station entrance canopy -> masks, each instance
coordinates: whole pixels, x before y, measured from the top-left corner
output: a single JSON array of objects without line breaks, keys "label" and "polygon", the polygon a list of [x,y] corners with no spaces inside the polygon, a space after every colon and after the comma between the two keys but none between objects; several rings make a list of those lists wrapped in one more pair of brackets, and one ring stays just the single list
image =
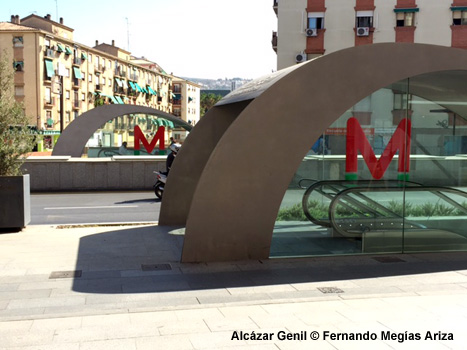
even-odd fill
[{"label": "station entrance canopy", "polygon": [[[265,259],[271,256],[304,256],[385,252],[431,251],[441,242],[444,250],[467,250],[466,225],[467,197],[462,190],[467,186],[467,170],[463,165],[467,159],[466,106],[467,50],[420,44],[386,43],[355,47],[330,54],[253,81],[228,95],[206,114],[191,132],[175,161],[166,186],[159,224],[186,226],[182,262]],[[368,142],[352,143],[348,126],[349,120],[355,133],[366,136]],[[355,147],[357,153],[350,167],[345,144]],[[437,210],[420,214],[425,201]],[[348,182],[347,166],[352,169],[355,184]],[[382,163],[386,165],[375,173],[369,165]],[[407,158],[400,169],[398,158],[402,152]],[[404,137],[394,136],[398,129]],[[321,181],[335,181],[332,185]]]}]

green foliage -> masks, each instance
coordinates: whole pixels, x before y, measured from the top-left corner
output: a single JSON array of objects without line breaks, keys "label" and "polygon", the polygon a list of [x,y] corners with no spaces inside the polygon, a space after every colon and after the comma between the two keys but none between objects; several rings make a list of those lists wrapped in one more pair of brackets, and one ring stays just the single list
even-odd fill
[{"label": "green foliage", "polygon": [[5,49],[0,55],[0,176],[12,176],[21,175],[21,165],[24,160],[26,153],[31,151],[34,145],[35,137],[28,126],[29,122],[29,118],[25,115],[23,106],[15,100],[14,91],[14,71],[8,54]]},{"label": "green foliage", "polygon": [[[387,208],[396,214],[402,217],[405,212],[405,217],[426,217],[449,216],[466,216],[467,202],[460,203],[466,210],[447,205],[439,204],[426,203],[418,205],[414,205],[411,203],[405,203],[405,210],[402,201],[389,201]],[[308,221],[303,211],[301,204],[296,204],[291,207],[282,208],[278,214],[277,221]],[[328,205],[314,200],[308,203],[308,211],[314,218],[319,219],[328,218]],[[337,205],[336,210],[336,218],[345,218],[358,217],[366,214],[360,214],[356,211],[353,211],[348,208],[341,205]],[[366,216],[372,216],[369,212]]]},{"label": "green foliage", "polygon": [[207,111],[215,105],[218,101],[222,99],[222,97],[224,96],[211,93],[205,93],[201,92],[200,97],[200,107],[201,117],[205,115]]},{"label": "green foliage", "polygon": [[306,221],[308,220],[304,214],[302,208],[301,204],[296,204],[291,207],[287,207],[280,210],[278,214],[277,221]]}]

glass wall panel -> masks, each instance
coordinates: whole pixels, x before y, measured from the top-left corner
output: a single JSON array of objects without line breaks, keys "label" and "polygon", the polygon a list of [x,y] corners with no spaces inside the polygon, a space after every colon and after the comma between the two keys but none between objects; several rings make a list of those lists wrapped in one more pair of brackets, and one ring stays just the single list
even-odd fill
[{"label": "glass wall panel", "polygon": [[467,250],[467,132],[467,102],[466,71],[428,73],[395,83],[377,91],[358,102],[330,125],[318,140],[310,140],[310,150],[301,163],[285,195],[276,221],[271,248],[271,257],[432,251]]},{"label": "glass wall panel", "polygon": [[[399,161],[400,151],[404,152],[406,145],[405,131],[407,122],[408,81],[402,81],[395,88],[391,86],[377,91],[358,102],[329,126],[318,140],[310,140],[311,146],[286,193],[279,212],[274,231],[270,256],[303,256],[365,253],[365,235],[377,229],[381,230],[381,224],[385,225],[386,230],[390,229],[395,242],[390,251],[402,251],[403,217],[392,212],[390,204],[399,207],[403,206],[406,162]],[[383,192],[365,193],[365,191],[376,187],[384,189],[395,187],[399,191],[391,192],[390,201],[388,194]],[[388,222],[394,221],[393,226]]]}]

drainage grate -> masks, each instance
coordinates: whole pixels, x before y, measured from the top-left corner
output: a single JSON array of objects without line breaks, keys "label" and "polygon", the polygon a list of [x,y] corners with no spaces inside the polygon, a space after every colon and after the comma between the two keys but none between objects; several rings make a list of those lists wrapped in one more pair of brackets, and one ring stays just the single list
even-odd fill
[{"label": "drainage grate", "polygon": [[402,262],[406,262],[406,261],[397,257],[373,257],[373,259],[379,262],[384,263],[391,263]]},{"label": "drainage grate", "polygon": [[71,271],[54,271],[50,273],[49,279],[68,278],[80,278],[82,275],[82,270],[75,270]]},{"label": "drainage grate", "polygon": [[172,268],[170,264],[142,264],[141,267],[142,271],[159,271],[168,270],[172,270]]},{"label": "drainage grate", "polygon": [[332,293],[344,293],[344,291],[339,288],[335,287],[318,287],[320,288],[316,288],[323,293],[327,294]]}]

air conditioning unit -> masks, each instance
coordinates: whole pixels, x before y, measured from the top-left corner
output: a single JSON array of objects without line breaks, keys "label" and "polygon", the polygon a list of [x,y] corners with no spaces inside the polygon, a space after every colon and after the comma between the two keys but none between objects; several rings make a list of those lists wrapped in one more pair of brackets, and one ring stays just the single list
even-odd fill
[{"label": "air conditioning unit", "polygon": [[307,55],[303,52],[299,53],[298,53],[295,58],[296,63],[298,63],[305,62],[307,59]]},{"label": "air conditioning unit", "polygon": [[317,29],[315,28],[310,28],[306,29],[306,36],[309,37],[313,37],[318,35]]},{"label": "air conditioning unit", "polygon": [[369,36],[369,29],[371,28],[367,27],[357,27],[357,28],[356,32],[357,36]]}]

